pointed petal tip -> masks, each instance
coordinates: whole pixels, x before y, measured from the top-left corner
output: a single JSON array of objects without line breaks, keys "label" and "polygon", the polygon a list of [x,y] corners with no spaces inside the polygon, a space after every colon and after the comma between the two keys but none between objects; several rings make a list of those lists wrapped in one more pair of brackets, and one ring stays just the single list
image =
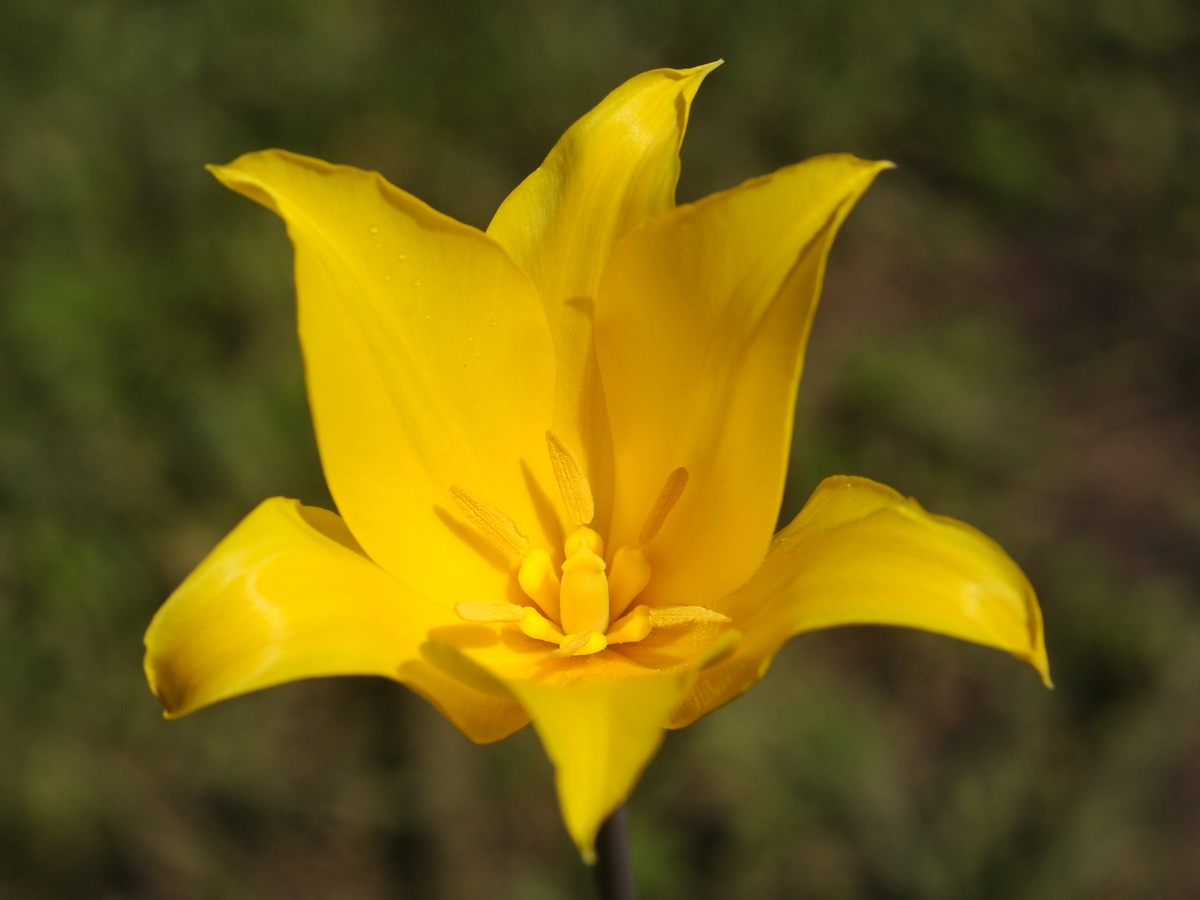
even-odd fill
[{"label": "pointed petal tip", "polygon": [[329,175],[341,172],[373,175],[382,180],[382,176],[374,172],[367,173],[349,166],[334,165],[323,160],[279,148],[268,148],[243,153],[227,164],[206,164],[204,168],[226,187],[257,202],[283,217],[283,213],[278,204],[280,189],[286,181],[285,173],[289,170],[307,169],[320,175]]},{"label": "pointed petal tip", "polygon": [[[880,172],[896,169],[897,165],[889,160],[875,160],[863,158],[851,153],[831,153],[805,160],[790,166],[786,166],[780,171],[784,171],[804,165],[812,160],[831,159],[842,159],[861,171],[859,177],[864,178],[867,187]],[[761,177],[765,179],[771,176],[767,175]]]},{"label": "pointed petal tip", "polygon": [[687,69],[675,70],[665,70],[686,83],[683,89],[687,103],[691,103],[707,75],[724,64],[723,58],[718,60]]},{"label": "pointed petal tip", "polygon": [[255,177],[247,171],[243,162],[249,158],[279,152],[267,150],[244,154],[227,164],[206,164],[205,169],[213,175],[223,186],[252,200],[269,209],[278,215],[282,215],[274,196],[261,179]]},{"label": "pointed petal tip", "polygon": [[724,58],[718,58],[717,60],[697,66],[685,69],[675,70],[685,77],[694,77],[701,81],[710,73],[724,64]]},{"label": "pointed petal tip", "polygon": [[594,822],[589,821],[585,823],[576,821],[565,820],[569,836],[578,849],[584,864],[590,867],[597,863],[597,854],[595,846],[601,827],[614,810],[610,810]]},{"label": "pointed petal tip", "polygon": [[698,85],[709,73],[724,64],[724,59],[719,59],[697,66],[685,68],[673,68],[667,67],[651,70],[634,78],[643,78],[648,75],[655,74],[663,75],[672,80],[685,81],[693,78]]},{"label": "pointed petal tip", "polygon": [[221,184],[227,187],[231,187],[231,182],[235,177],[232,169],[233,163],[223,164],[214,164],[210,163],[204,165],[204,169],[216,178]]},{"label": "pointed petal tip", "polygon": [[264,151],[257,151],[253,153],[242,154],[228,163],[208,163],[204,165],[204,169],[214,176],[220,182],[227,185],[233,180],[245,177],[239,164],[248,157]]},{"label": "pointed petal tip", "polygon": [[1051,690],[1055,688],[1050,672],[1048,656],[1044,647],[1038,648],[1034,653],[1027,661],[1038,675],[1044,687]]},{"label": "pointed petal tip", "polygon": [[887,160],[872,160],[858,159],[867,168],[869,175],[872,179],[880,173],[886,171],[894,170],[898,167],[893,161]]}]

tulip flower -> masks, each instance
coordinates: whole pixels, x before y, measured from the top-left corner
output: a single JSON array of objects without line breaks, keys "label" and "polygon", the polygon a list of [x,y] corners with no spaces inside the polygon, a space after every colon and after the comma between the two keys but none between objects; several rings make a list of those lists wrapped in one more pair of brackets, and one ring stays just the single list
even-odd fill
[{"label": "tulip flower", "polygon": [[791,524],[774,534],[784,487],[799,376],[830,246],[845,217],[885,164],[842,155],[820,156],[689,204],[674,204],[680,148],[693,97],[710,67],[645,72],[624,83],[569,129],[538,168],[501,205],[486,232],[457,222],[373,174],[274,149],[211,168],[218,180],[282,217],[294,248],[300,344],[321,462],[338,514],[282,498],[267,499],[236,526],[161,607],[147,631],[145,669],[151,688],[172,718],[249,691],[312,676],[377,674],[409,685],[476,743],[499,740],[532,721],[552,762],[566,828],[587,859],[601,823],[626,797],[669,729],[686,726],[755,684],[785,641],[802,631],[861,623],[917,627],[1009,651],[1049,679],[1040,610],[1027,578],[998,545],[968,525],[928,513],[890,488],[855,476],[827,478]]}]

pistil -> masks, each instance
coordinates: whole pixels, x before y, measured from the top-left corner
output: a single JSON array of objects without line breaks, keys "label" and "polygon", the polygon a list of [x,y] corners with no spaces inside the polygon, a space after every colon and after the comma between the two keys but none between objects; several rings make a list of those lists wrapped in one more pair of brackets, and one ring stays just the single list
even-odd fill
[{"label": "pistil", "polygon": [[556,620],[560,619],[560,583],[549,555],[546,551],[539,548],[532,551],[524,559],[518,572],[518,581],[525,594],[534,601],[545,615],[551,619]]},{"label": "pistil", "polygon": [[565,633],[572,634],[585,631],[606,632],[609,624],[609,584],[605,574],[606,566],[602,557],[582,546],[577,552],[568,556],[562,566],[562,579],[560,593],[560,621]]}]

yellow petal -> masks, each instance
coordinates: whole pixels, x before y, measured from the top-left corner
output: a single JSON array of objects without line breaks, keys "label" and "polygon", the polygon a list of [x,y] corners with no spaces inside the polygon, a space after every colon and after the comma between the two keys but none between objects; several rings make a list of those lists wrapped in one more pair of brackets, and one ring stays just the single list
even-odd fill
[{"label": "yellow petal", "polygon": [[498,245],[482,233],[442,215],[373,174],[276,150],[246,155],[212,172],[225,184],[273,210],[285,220],[294,248],[300,331],[311,408],[326,478],[343,517],[372,559],[438,603],[501,598],[514,589],[505,552],[461,513],[450,489],[455,484],[510,517],[535,546],[557,548],[561,542],[554,513],[540,516],[527,480],[538,482],[533,494],[551,498],[555,489],[543,443],[552,403],[553,349],[535,286]]},{"label": "yellow petal", "polygon": [[678,152],[686,128],[690,104],[703,78],[717,63],[688,70],[659,69],[638,75],[616,89],[563,135],[541,166],[518,186],[499,209],[487,230],[532,277],[541,294],[555,344],[558,362],[554,428],[580,455],[597,500],[597,527],[605,531],[611,494],[612,463],[603,392],[591,352],[593,300],[600,275],[612,247],[625,233],[673,206],[679,170]]},{"label": "yellow petal", "polygon": [[516,696],[531,716],[548,755],[555,766],[559,799],[566,827],[586,859],[592,858],[595,837],[601,823],[629,794],[643,769],[660,745],[668,717],[689,692],[697,669],[707,661],[704,653],[660,654],[659,665],[643,665],[611,650],[580,657],[555,658],[546,644],[512,632],[485,632],[482,626],[443,629],[432,633],[426,656],[461,679],[484,686],[493,683],[496,696]]},{"label": "yellow petal", "polygon": [[889,165],[842,155],[816,158],[667,213],[626,237],[615,249],[598,290],[595,346],[608,400],[617,475],[609,546],[634,544],[668,474],[682,465],[690,476],[678,502],[645,550],[653,575],[639,601],[651,606],[683,604],[707,606],[749,579],[767,552],[781,500],[791,435],[795,397],[806,340],[819,293],[827,254],[838,227],[878,172]]},{"label": "yellow petal", "polygon": [[454,614],[425,599],[367,558],[337,515],[280,497],[260,503],[212,552],[159,609],[146,634],[145,674],[169,717],[181,716],[217,701],[292,680],[329,675],[378,675],[405,682],[432,701],[449,719],[476,741],[496,740],[523,726],[529,720],[517,703],[481,693],[451,679],[422,660],[419,649],[430,629],[454,620]]},{"label": "yellow petal", "polygon": [[868,479],[838,476],[824,480],[795,520],[777,535],[762,566],[748,583],[715,606],[732,617],[745,639],[730,657],[702,674],[693,693],[672,719],[671,727],[682,727],[745,690],[764,674],[777,649],[792,635],[816,629],[855,624],[893,625],[923,629],[1004,650],[1029,663],[1049,686],[1050,682],[1041,613],[1034,591],[1020,569],[998,544],[967,524],[924,511],[917,502]]},{"label": "yellow petal", "polygon": [[562,686],[533,681],[515,683],[509,686],[530,714],[547,753],[555,767],[558,795],[566,828],[587,861],[594,858],[594,839],[605,818],[628,796],[644,768],[660,746],[668,717],[685,695],[689,679],[678,674],[647,671],[635,676],[603,681],[583,678]]}]

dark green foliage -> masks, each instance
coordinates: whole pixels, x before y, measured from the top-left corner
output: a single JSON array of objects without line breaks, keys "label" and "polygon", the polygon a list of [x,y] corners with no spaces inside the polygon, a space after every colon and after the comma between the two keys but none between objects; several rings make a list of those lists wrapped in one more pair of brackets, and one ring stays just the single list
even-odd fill
[{"label": "dark green foliage", "polygon": [[201,166],[271,145],[371,168],[447,212],[480,226],[569,123],[623,79],[645,68],[727,59],[701,91],[685,151],[682,200],[816,153],[846,150],[897,161],[851,218],[834,256],[803,382],[785,516],[794,514],[820,477],[839,471],[873,476],[990,532],[1026,567],[1043,599],[1056,692],[1042,691],[1032,672],[1000,654],[917,633],[859,629],[797,638],[754,692],[667,741],[629,805],[637,864],[646,898],[1178,899],[1200,895],[1200,239],[1200,12],[1182,0],[858,2],[385,2],[381,0],[198,0],[187,2],[5,0],[0,6],[0,896],[18,898],[588,897],[588,880],[557,816],[549,767],[529,730],[491,748],[472,747],[421,700],[392,683],[355,679],[289,685],[166,724],[140,675],[141,633],[164,596],[241,516],[272,493],[329,506],[308,421],[294,328],[289,246],[275,217],[218,186]]}]

